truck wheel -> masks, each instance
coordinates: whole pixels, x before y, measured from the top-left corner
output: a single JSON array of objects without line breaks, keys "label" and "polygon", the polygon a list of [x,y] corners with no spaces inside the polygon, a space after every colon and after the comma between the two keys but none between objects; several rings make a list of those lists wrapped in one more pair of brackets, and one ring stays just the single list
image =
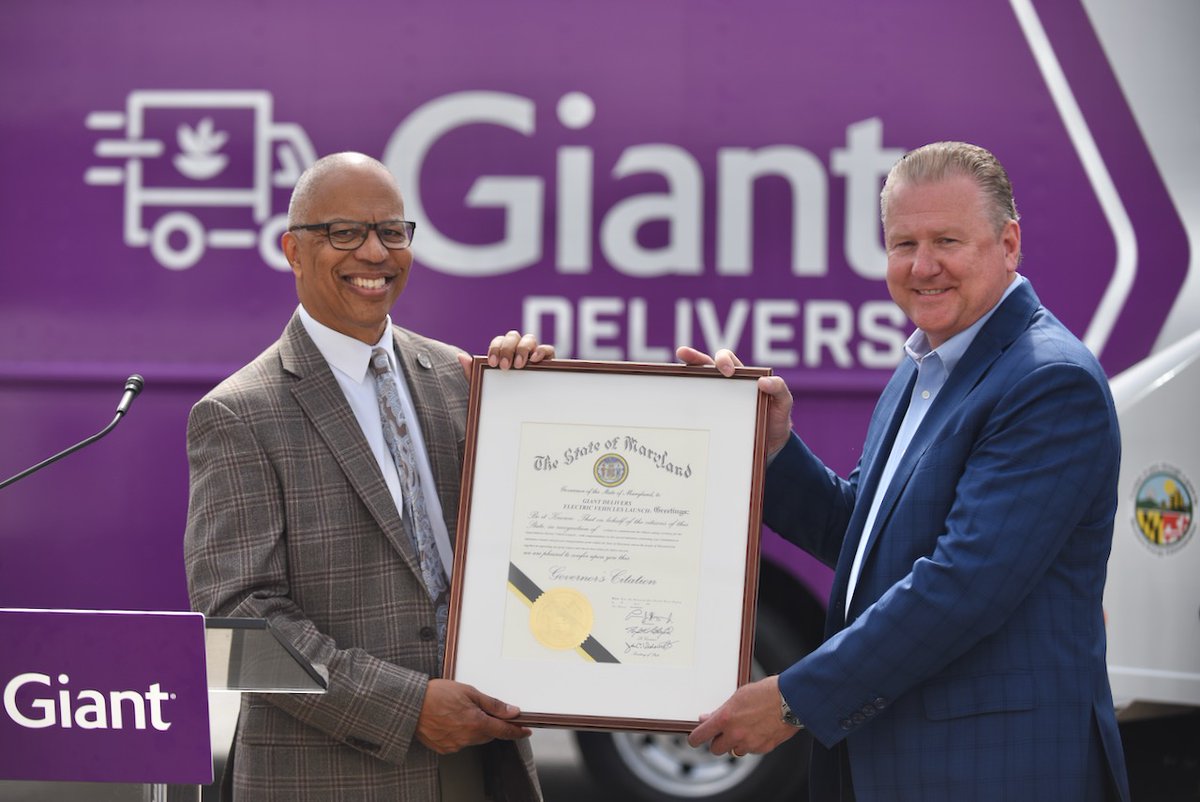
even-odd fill
[{"label": "truck wheel", "polygon": [[[768,754],[741,757],[714,756],[705,749],[695,749],[687,745],[686,733],[580,732],[575,735],[584,762],[594,781],[609,791],[611,798],[655,802],[676,802],[680,800],[703,800],[707,802],[759,802],[806,799],[806,794],[811,736],[803,731]],[[771,608],[759,607],[752,680],[781,671],[809,650],[798,635]]]},{"label": "truck wheel", "polygon": [[[151,253],[162,266],[172,270],[182,270],[192,267],[199,261],[205,250],[205,234],[203,226],[194,216],[185,212],[177,211],[166,214],[156,222],[151,232],[150,247]],[[170,239],[177,233],[183,240],[182,247],[175,248]]]}]

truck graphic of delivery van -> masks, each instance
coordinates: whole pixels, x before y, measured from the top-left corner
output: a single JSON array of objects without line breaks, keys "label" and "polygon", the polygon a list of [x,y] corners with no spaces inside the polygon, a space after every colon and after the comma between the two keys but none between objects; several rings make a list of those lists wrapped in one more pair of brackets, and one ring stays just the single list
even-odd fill
[{"label": "truck graphic of delivery van", "polygon": [[109,135],[96,141],[95,155],[109,163],[87,169],[84,183],[95,186],[124,185],[123,238],[128,247],[147,247],[160,265],[173,270],[190,269],[208,250],[257,248],[263,260],[274,269],[289,269],[277,243],[286,226],[286,213],[272,214],[274,189],[291,189],[301,172],[315,161],[315,151],[303,127],[272,120],[273,102],[270,92],[259,90],[202,91],[198,90],[153,91],[136,89],[128,95],[125,111],[96,111],[87,115],[85,127]]}]

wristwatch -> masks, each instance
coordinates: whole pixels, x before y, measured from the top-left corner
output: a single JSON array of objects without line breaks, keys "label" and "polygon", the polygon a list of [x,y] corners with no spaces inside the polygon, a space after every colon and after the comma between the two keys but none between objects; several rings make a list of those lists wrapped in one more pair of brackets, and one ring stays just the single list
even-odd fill
[{"label": "wristwatch", "polygon": [[798,729],[802,729],[805,727],[792,711],[786,700],[780,693],[781,711],[781,718],[782,722]]}]

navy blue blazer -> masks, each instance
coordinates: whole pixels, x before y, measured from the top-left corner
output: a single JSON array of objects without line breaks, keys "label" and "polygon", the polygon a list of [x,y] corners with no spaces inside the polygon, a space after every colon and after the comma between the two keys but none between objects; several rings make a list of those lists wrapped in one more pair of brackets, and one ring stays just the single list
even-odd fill
[{"label": "navy blue blazer", "polygon": [[1106,669],[1102,597],[1116,506],[1120,439],[1106,376],[1092,354],[1043,306],[1027,282],[1011,294],[987,321],[941,390],[900,463],[874,523],[847,617],[846,591],[850,568],[882,469],[907,406],[917,369],[908,358],[892,375],[872,416],[862,457],[847,480],[830,471],[795,435],[767,470],[764,519],[772,529],[836,568],[824,645],[780,674],[780,691],[815,737],[812,771],[813,800],[837,799],[838,750],[847,749],[857,800],[998,800],[1092,802],[1109,782],[1128,801],[1125,767]]}]

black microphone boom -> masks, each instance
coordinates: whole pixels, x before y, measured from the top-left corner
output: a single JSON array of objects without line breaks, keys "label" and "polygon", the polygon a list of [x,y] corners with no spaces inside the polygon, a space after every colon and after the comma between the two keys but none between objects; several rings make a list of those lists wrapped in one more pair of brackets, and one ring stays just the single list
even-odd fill
[{"label": "black microphone boom", "polygon": [[134,374],[129,377],[125,384],[124,393],[117,407],[116,416],[104,429],[92,436],[25,470],[7,479],[0,483],[0,490],[28,476],[74,452],[102,438],[112,430],[127,412],[133,400],[141,391],[144,385],[144,380],[141,375]]}]

